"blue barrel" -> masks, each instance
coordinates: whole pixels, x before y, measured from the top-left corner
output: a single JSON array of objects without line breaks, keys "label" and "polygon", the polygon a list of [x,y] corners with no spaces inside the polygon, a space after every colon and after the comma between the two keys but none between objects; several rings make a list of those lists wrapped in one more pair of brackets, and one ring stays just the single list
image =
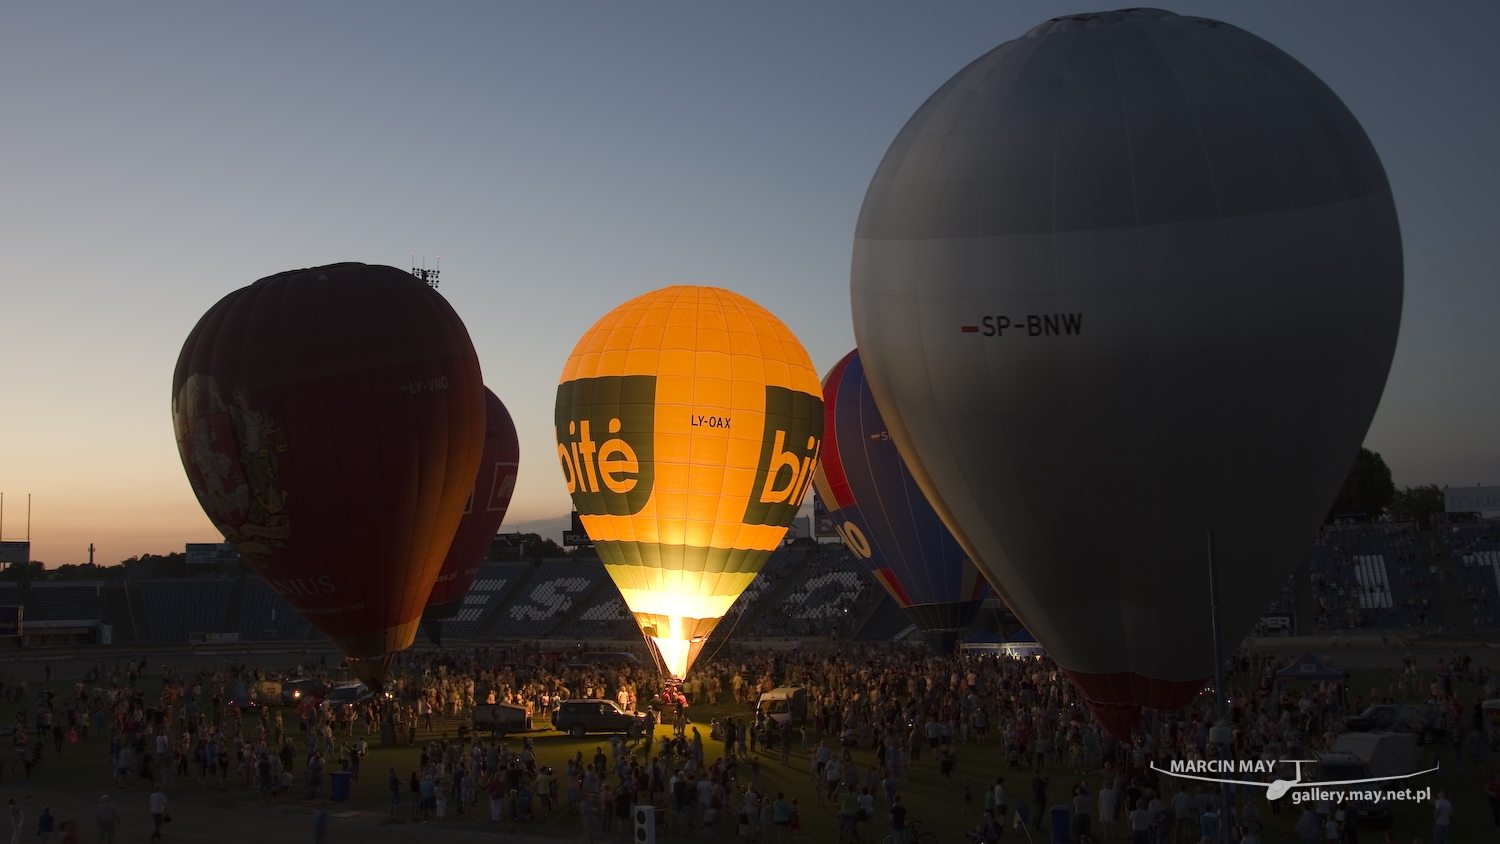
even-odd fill
[{"label": "blue barrel", "polygon": [[352,772],[341,772],[330,773],[331,787],[331,801],[348,801],[351,795]]},{"label": "blue barrel", "polygon": [[1050,836],[1049,841],[1053,844],[1067,844],[1070,840],[1070,807],[1062,805],[1057,805],[1050,808]]}]

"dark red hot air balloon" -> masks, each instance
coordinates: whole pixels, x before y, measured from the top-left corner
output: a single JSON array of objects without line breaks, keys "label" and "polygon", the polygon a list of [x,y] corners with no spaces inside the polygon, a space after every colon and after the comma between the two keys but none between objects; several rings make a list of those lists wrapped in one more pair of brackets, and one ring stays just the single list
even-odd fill
[{"label": "dark red hot air balloon", "polygon": [[446,299],[414,277],[391,267],[347,263],[271,275],[224,297],[200,319],[181,350],[172,385],[172,414],[179,452],[196,496],[212,521],[252,568],[347,656],[357,675],[377,688],[396,653],[410,645],[471,493],[484,443],[484,395],[479,363],[466,329]]},{"label": "dark red hot air balloon", "polygon": [[441,621],[455,616],[461,608],[463,599],[473,584],[498,529],[503,521],[514,490],[518,467],[519,447],[515,426],[507,409],[495,394],[485,388],[485,442],[477,476],[462,519],[429,597],[423,618],[434,644],[441,644]]}]

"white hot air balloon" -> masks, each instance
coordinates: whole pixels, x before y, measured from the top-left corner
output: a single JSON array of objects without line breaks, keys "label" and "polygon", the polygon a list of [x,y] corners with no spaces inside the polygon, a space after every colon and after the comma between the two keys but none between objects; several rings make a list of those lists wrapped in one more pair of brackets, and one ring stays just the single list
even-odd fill
[{"label": "white hot air balloon", "polygon": [[1341,485],[1379,402],[1396,343],[1403,290],[1401,241],[1391,190],[1374,148],[1349,109],[1312,72],[1269,43],[1230,24],[1151,8],[1056,18],[974,60],[933,94],[899,132],[872,180],[858,220],[851,283],[855,333],[868,378],[890,432],[930,501],[1022,621],[1077,683],[1106,726],[1120,735],[1138,718],[1140,706],[1179,708],[1214,673],[1205,532],[1215,530],[1226,644],[1247,633],[1311,540]]}]

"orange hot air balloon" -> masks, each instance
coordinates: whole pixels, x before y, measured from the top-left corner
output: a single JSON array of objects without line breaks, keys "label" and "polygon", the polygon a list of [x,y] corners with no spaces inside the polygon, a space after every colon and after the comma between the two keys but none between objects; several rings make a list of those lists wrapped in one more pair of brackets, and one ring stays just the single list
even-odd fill
[{"label": "orange hot air balloon", "polygon": [[271,275],[224,297],[201,318],[182,348],[172,382],[172,415],[181,459],[198,500],[211,520],[247,563],[320,632],[341,649],[359,676],[377,689],[396,653],[410,645],[474,484],[484,440],[484,392],[477,357],[463,323],[441,295],[405,272],[389,267],[348,263]]},{"label": "orange hot air balloon", "polygon": [[605,315],[581,338],[564,366],[555,407],[555,433],[561,470],[579,517],[634,617],[673,677],[682,678],[716,625],[780,543],[811,482],[824,426],[822,388],[809,356],[790,330],[772,314],[743,296],[713,287],[673,286],[632,299]]}]

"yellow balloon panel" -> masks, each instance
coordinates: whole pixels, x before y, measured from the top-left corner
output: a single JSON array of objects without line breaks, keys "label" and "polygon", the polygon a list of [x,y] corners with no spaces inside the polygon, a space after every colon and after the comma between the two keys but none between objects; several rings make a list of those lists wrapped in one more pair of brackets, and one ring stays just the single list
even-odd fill
[{"label": "yellow balloon panel", "polygon": [[577,343],[560,379],[555,414],[559,464],[581,520],[632,611],[679,676],[712,627],[755,576],[797,512],[811,480],[823,431],[822,389],[807,352],[782,322],[746,297],[713,287],[677,286],[655,291],[622,304],[599,320]]}]

